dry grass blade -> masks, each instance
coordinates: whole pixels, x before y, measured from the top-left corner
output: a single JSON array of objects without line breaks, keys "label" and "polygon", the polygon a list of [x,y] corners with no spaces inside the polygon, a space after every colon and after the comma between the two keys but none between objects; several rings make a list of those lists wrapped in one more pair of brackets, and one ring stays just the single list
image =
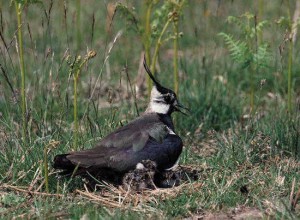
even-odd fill
[{"label": "dry grass blade", "polygon": [[0,187],[0,188],[4,189],[8,189],[14,191],[20,192],[22,193],[26,193],[32,195],[48,196],[58,197],[62,198],[60,197],[66,197],[62,194],[54,194],[41,192],[26,190],[27,189],[22,189],[22,188],[10,185],[6,185],[6,184]]},{"label": "dry grass blade", "polygon": [[203,184],[199,182],[195,182],[193,183],[184,183],[177,187],[170,188],[164,189],[157,188],[153,190],[148,189],[138,192],[129,188],[130,189],[122,187],[124,186],[116,187],[110,184],[105,184],[105,189],[103,186],[99,186],[101,190],[95,192],[83,191],[76,189],[75,192],[85,198],[111,208],[115,208],[126,209],[130,208],[130,210],[140,212],[140,211],[147,212],[157,212],[157,209],[153,208],[151,204],[159,204],[159,201],[163,201],[169,199],[174,198],[182,193],[184,189],[185,192],[192,192],[201,188]]},{"label": "dry grass blade", "polygon": [[290,195],[290,201],[291,209],[293,209],[293,201],[294,203],[293,198],[295,186],[295,178],[293,178],[292,187]]},{"label": "dry grass blade", "polygon": [[94,200],[102,203],[111,207],[119,208],[123,207],[121,205],[115,202],[110,201],[107,199],[106,199],[103,197],[98,196],[93,193],[81,191],[81,190],[76,189],[76,192],[92,200]]},{"label": "dry grass blade", "polygon": [[295,196],[294,200],[292,200],[291,204],[291,208],[293,212],[296,208],[296,206],[298,202],[300,199],[300,188],[299,188]]},{"label": "dry grass blade", "polygon": [[123,205],[130,204],[136,206],[139,204],[145,204],[149,202],[156,202],[158,197],[161,201],[162,200],[173,198],[180,194],[184,190],[190,191],[194,191],[201,188],[203,184],[199,182],[195,182],[193,183],[184,183],[179,186],[171,188],[161,189],[162,188],[157,188],[153,190],[145,190],[141,192],[137,193],[136,191],[132,190],[126,190],[122,187],[117,188],[115,187],[111,190],[102,193],[102,196],[104,196],[107,198],[120,201]]}]

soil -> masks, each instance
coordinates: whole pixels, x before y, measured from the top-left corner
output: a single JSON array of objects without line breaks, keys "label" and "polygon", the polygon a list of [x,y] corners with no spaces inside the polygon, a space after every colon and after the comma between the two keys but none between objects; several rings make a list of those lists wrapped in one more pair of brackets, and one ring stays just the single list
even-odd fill
[{"label": "soil", "polygon": [[202,215],[196,215],[192,217],[187,218],[184,220],[199,220],[197,219],[206,220],[220,220],[218,219],[227,220],[247,220],[249,219],[254,220],[258,220],[263,219],[266,217],[263,212],[256,208],[252,207],[251,207],[240,206],[233,209],[231,209],[225,212],[212,213],[212,212],[203,213]]}]

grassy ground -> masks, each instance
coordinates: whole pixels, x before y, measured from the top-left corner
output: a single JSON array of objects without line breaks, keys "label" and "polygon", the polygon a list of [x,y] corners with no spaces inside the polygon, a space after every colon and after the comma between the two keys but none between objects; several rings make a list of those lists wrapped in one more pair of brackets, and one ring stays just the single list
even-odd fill
[{"label": "grassy ground", "polygon": [[[99,139],[136,116],[137,112],[131,87],[139,83],[138,75],[142,46],[141,39],[133,29],[133,25],[117,13],[110,21],[109,10],[111,1],[90,1],[81,2],[79,30],[77,25],[78,13],[75,2],[51,1],[30,5],[23,10],[24,52],[25,56],[28,139],[22,141],[22,126],[19,65],[15,34],[17,29],[14,6],[8,1],[0,3],[1,14],[0,25],[1,38],[0,42],[0,165],[0,218],[75,218],[132,219],[148,217],[155,218],[242,218],[261,218],[294,219],[300,216],[299,204],[300,158],[299,78],[300,66],[296,59],[299,55],[299,39],[294,44],[292,113],[287,113],[287,92],[288,46],[280,54],[278,48],[283,45],[285,30],[275,23],[282,17],[287,17],[287,6],[282,0],[264,4],[263,18],[270,22],[262,33],[272,57],[269,66],[255,74],[255,113],[251,116],[249,108],[249,71],[233,61],[222,38],[217,33],[224,32],[242,40],[242,34],[238,26],[225,22],[228,16],[239,16],[247,12],[256,13],[258,9],[255,4],[247,5],[242,1],[190,1],[185,7],[179,28],[184,34],[180,41],[180,79],[179,98],[192,112],[190,116],[174,115],[177,131],[184,138],[185,147],[180,160],[181,165],[201,169],[199,180],[187,182],[173,189],[158,189],[137,194],[105,184],[99,192],[88,192],[80,178],[68,179],[58,178],[51,166],[51,161],[56,154],[74,149],[73,94],[73,82],[65,59],[66,53],[84,56],[87,50],[94,49],[98,54],[83,69],[79,79],[78,108],[80,123],[79,145],[81,149],[92,147]],[[165,86],[172,87],[171,77],[173,56],[172,43],[168,42],[161,49],[159,59],[159,78]],[[137,111],[142,112],[147,105],[146,90],[137,97]],[[135,6],[138,15],[143,13],[142,1],[125,1],[124,5]],[[45,176],[45,163],[49,174],[49,192],[47,192]],[[292,8],[296,1],[289,1]]]}]

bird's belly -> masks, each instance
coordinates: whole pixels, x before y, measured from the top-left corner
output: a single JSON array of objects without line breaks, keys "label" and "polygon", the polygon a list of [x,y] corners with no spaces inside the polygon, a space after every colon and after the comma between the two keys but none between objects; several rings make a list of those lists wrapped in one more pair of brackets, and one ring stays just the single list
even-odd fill
[{"label": "bird's belly", "polygon": [[178,167],[179,159],[180,159],[179,156],[175,163],[172,167],[164,169],[167,171],[171,171],[177,168]]},{"label": "bird's belly", "polygon": [[176,135],[168,134],[165,139],[161,143],[153,142],[147,143],[147,147],[146,151],[149,152],[147,160],[148,159],[155,161],[157,164],[158,169],[162,170],[169,169],[173,168],[178,163],[180,154],[181,154],[183,145],[182,141],[180,137]]}]

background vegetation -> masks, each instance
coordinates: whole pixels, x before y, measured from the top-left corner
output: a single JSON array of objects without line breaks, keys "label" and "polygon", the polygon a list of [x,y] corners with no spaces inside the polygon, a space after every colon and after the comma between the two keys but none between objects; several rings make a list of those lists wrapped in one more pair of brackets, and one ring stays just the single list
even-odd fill
[{"label": "background vegetation", "polygon": [[[139,218],[146,216],[163,218],[178,217],[232,217],[243,213],[265,217],[291,219],[299,217],[300,177],[300,119],[299,115],[300,103],[300,66],[298,61],[300,44],[297,33],[299,22],[300,1],[284,0],[246,2],[241,0],[229,1],[208,0],[170,1],[99,1],[93,0],[79,1],[33,1],[0,1],[0,213],[1,217],[76,218]],[[171,190],[156,190],[135,195],[109,185],[103,186],[103,190],[94,193],[86,191],[81,179],[58,179],[50,164],[56,154],[77,149],[90,148],[101,138],[116,128],[134,118],[145,109],[148,99],[147,84],[142,66],[143,52],[163,85],[177,90],[180,101],[191,109],[191,116],[174,115],[177,131],[184,139],[185,147],[180,164],[201,169],[200,179],[195,182],[191,181]]]}]

